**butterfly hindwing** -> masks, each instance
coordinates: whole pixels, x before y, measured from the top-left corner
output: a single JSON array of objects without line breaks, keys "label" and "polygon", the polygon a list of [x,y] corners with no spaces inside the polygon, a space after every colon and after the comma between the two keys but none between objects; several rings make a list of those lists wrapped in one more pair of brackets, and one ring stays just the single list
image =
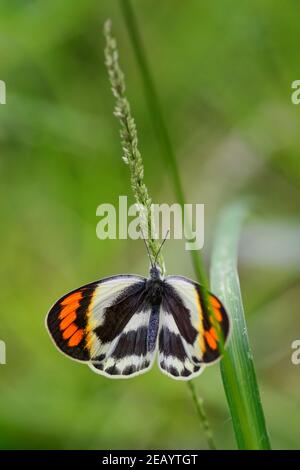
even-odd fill
[{"label": "butterfly hindwing", "polygon": [[[151,324],[152,310],[145,297],[145,291],[143,291],[138,306],[133,307],[134,313],[122,331],[109,345],[107,349],[99,344],[100,348],[97,356],[93,358],[90,366],[94,371],[117,378],[124,377],[124,378],[131,377],[140,373],[145,372],[152,366],[155,353],[156,336],[152,341],[151,336]],[[133,299],[126,299],[125,303],[128,303],[128,308],[132,307]],[[117,306],[121,313],[124,301],[122,300]],[[108,309],[107,315],[111,314]]]},{"label": "butterfly hindwing", "polygon": [[162,305],[162,316],[159,337],[159,365],[162,371],[174,378],[186,380],[200,374],[206,364],[216,361],[220,357],[219,342],[220,329],[225,342],[228,336],[229,324],[227,313],[219,300],[211,294],[207,293],[214,312],[213,319],[206,313],[203,307],[202,289],[200,285],[186,278],[179,276],[168,276],[165,281],[165,290]]}]

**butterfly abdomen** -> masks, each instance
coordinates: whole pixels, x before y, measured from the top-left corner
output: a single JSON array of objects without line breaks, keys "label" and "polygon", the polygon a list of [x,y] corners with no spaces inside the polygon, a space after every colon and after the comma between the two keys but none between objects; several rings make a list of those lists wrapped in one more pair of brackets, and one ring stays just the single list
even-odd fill
[{"label": "butterfly abdomen", "polygon": [[159,317],[160,305],[154,305],[152,308],[150,316],[148,331],[147,342],[147,350],[152,352],[155,348],[157,342],[157,338],[159,326]]}]

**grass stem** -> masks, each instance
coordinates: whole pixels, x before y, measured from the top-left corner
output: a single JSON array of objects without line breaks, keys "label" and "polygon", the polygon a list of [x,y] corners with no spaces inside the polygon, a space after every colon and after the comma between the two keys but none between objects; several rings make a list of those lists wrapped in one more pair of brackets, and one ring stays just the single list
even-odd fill
[{"label": "grass stem", "polygon": [[[120,0],[120,4],[135,55],[140,71],[144,88],[145,95],[155,131],[158,139],[167,168],[170,174],[171,180],[177,200],[183,208],[185,202],[185,198],[178,167],[175,155],[160,104],[158,96],[150,70],[139,30],[138,25],[130,0]],[[208,288],[208,281],[203,262],[199,251],[190,250],[192,261],[195,274],[199,282],[204,288],[204,295],[206,300],[205,292]],[[207,417],[204,425],[203,418],[205,415],[204,411],[204,404],[200,405],[203,412],[199,413],[199,404],[202,399],[198,398],[195,402],[198,415],[204,429],[208,423]],[[211,436],[207,441],[210,448],[213,448],[211,444],[212,438]],[[206,302],[208,311],[212,310],[209,304],[210,303]],[[189,389],[194,389],[193,383]],[[185,221],[189,225],[189,221]],[[192,397],[196,397],[195,393]],[[209,432],[212,436],[212,431]]]},{"label": "grass stem", "polygon": [[204,406],[204,402],[202,398],[198,396],[196,390],[194,381],[189,380],[187,384],[190,390],[192,398],[194,402],[198,417],[202,428],[205,434],[208,446],[210,450],[216,450],[216,446],[214,440],[212,429],[209,422]]},{"label": "grass stem", "polygon": [[155,228],[152,221],[151,212],[152,201],[149,195],[147,187],[144,182],[144,168],[143,161],[138,146],[138,139],[135,121],[132,115],[130,105],[125,93],[126,89],[124,75],[120,67],[118,50],[116,41],[111,32],[111,21],[107,20],[104,26],[104,35],[106,40],[105,53],[105,62],[107,69],[113,95],[116,101],[114,112],[120,123],[121,128],[120,130],[121,142],[123,153],[123,160],[129,166],[131,181],[131,185],[135,200],[139,208],[140,220],[142,231],[147,237],[147,244],[152,263],[157,258],[157,262],[163,273],[165,270],[164,263],[161,253],[157,256],[161,244],[154,236]]},{"label": "grass stem", "polygon": [[[170,174],[170,179],[173,185],[175,195],[178,202],[183,207],[185,203],[185,198],[175,154],[163,115],[155,85],[150,70],[145,50],[139,30],[137,21],[130,0],[120,0],[121,8],[135,55],[140,71],[145,95],[155,131],[162,151],[162,155],[165,160],[166,166]],[[208,281],[203,262],[199,250],[190,250],[193,266],[195,274],[201,285],[208,288]]]},{"label": "grass stem", "polygon": [[[138,148],[138,140],[135,122],[131,113],[130,106],[125,94],[125,82],[124,75],[120,67],[117,44],[111,33],[111,21],[109,20],[105,23],[104,30],[104,35],[106,40],[105,55],[105,61],[111,85],[112,91],[116,101],[115,114],[119,120],[121,127],[121,140],[123,151],[123,159],[129,166],[131,177],[131,185],[137,204],[146,208],[144,224],[144,228],[152,233],[155,229],[152,224],[150,207],[152,202],[146,186],[144,182],[144,168],[142,158]],[[194,391],[192,395],[194,400],[198,416],[205,433],[209,447],[215,448],[213,443],[212,432],[201,401],[196,395],[194,385],[189,383],[189,388]],[[175,158],[172,152],[169,138],[165,128],[165,130],[162,135],[165,148],[168,156],[168,160],[173,168],[172,173],[176,180],[176,187],[180,198],[180,202],[184,204],[184,199]],[[158,241],[150,238],[148,242],[149,251],[153,261],[155,259],[159,246]],[[198,267],[199,275],[204,283],[204,271],[200,259],[196,263]],[[158,262],[164,273],[164,260],[160,253]],[[156,97],[154,87],[151,86],[150,73],[147,82],[151,89],[150,96],[153,92]],[[156,104],[152,111],[159,112],[159,107],[158,100],[155,99]],[[128,2],[125,4],[130,8]],[[162,120],[161,125],[164,125]]]}]

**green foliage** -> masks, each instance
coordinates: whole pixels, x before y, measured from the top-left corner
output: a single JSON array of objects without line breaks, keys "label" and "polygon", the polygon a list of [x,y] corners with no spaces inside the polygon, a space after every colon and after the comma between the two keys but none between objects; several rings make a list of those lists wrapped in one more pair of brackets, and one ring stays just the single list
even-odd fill
[{"label": "green foliage", "polygon": [[231,330],[230,339],[221,362],[221,371],[225,390],[229,406],[237,442],[239,449],[265,450],[270,448],[261,401],[256,378],[252,353],[249,342],[237,270],[238,246],[241,225],[246,213],[246,207],[240,202],[225,209],[217,228],[213,250],[211,272],[211,285],[213,291],[225,305],[231,317]]}]

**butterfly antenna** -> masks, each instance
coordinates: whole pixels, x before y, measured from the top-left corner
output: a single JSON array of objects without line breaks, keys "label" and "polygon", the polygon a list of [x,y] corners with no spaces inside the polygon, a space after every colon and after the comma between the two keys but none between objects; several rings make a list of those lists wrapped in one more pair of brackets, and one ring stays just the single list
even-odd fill
[{"label": "butterfly antenna", "polygon": [[154,267],[154,264],[153,264],[150,252],[149,247],[146,241],[143,230],[142,231],[142,227],[140,227],[140,228],[142,234],[143,240],[145,244],[148,255],[151,265],[151,267]]},{"label": "butterfly antenna", "polygon": [[168,229],[164,238],[159,248],[157,253],[156,254],[154,264],[156,264],[156,262],[163,246],[165,242],[166,241],[169,234],[170,230]]}]

